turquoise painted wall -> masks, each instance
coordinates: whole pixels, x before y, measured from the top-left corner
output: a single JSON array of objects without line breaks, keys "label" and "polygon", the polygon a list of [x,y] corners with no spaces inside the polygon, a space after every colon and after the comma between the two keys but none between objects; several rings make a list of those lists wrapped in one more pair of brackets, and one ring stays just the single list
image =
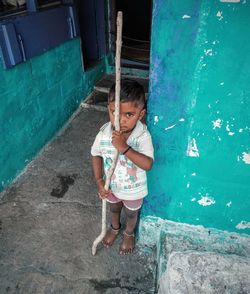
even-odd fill
[{"label": "turquoise painted wall", "polygon": [[0,191],[11,182],[46,143],[51,139],[78,107],[81,101],[91,90],[95,81],[98,80],[105,71],[106,65],[105,57],[95,68],[83,73],[81,58],[80,39],[74,39],[55,48],[43,54],[17,66],[9,70],[4,70],[0,61],[0,91],[1,95],[0,116],[1,133],[0,148]]},{"label": "turquoise painted wall", "polygon": [[149,174],[149,195],[144,202],[143,215],[152,215],[175,221],[232,231],[250,233],[250,74],[250,1],[243,0],[238,3],[228,3],[212,0],[185,0],[181,1],[167,0],[155,0],[153,11],[150,83],[150,91],[148,107],[148,124],[152,134],[155,148],[155,161],[153,169]]}]

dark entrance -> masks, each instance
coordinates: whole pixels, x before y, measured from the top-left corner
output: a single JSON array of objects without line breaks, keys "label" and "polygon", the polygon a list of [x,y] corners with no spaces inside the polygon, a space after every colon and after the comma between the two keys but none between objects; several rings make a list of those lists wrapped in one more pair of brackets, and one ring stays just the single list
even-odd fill
[{"label": "dark entrance", "polygon": [[[149,69],[150,45],[151,24],[152,8],[152,0],[138,0],[134,1],[130,0],[117,0],[113,2],[114,8],[112,9],[116,12],[112,15],[116,15],[118,10],[123,12],[123,36],[122,59],[122,66],[129,67],[144,69]],[[113,21],[115,24],[115,19]]]},{"label": "dark entrance", "polygon": [[[78,0],[77,2],[82,43],[82,52],[85,69],[90,67],[96,64],[96,62],[106,55],[109,50],[112,50],[115,54],[116,26],[116,19],[117,11],[123,11],[123,35],[122,58],[121,62],[123,67],[129,67],[141,69],[149,69],[150,45],[151,24],[152,10],[152,0],[138,0],[134,1],[130,0]],[[109,31],[109,39],[107,34]]]}]

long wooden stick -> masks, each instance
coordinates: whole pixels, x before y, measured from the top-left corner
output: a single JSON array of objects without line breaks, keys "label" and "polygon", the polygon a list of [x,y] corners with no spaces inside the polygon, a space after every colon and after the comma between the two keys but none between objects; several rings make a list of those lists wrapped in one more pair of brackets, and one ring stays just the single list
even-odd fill
[{"label": "long wooden stick", "polygon": [[[122,34],[122,12],[119,11],[117,15],[117,29],[116,52],[115,64],[116,70],[116,77],[115,100],[115,118],[114,122],[115,130],[119,131],[120,129],[119,121],[120,99],[120,91],[121,69],[121,61],[120,63],[121,56]],[[106,209],[107,203],[106,199],[102,199],[102,228],[101,233],[94,241],[92,247],[92,255],[96,254],[97,245],[101,242],[104,237],[106,233]],[[115,169],[118,157],[118,152],[116,149],[112,163],[112,164],[107,174],[104,188],[108,191],[111,179],[111,178]]]}]

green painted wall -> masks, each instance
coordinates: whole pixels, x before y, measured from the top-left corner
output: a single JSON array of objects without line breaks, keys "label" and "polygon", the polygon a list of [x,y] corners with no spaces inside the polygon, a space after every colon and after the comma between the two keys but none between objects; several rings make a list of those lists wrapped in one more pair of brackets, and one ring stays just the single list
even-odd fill
[{"label": "green painted wall", "polygon": [[0,91],[1,95],[0,116],[1,133],[0,148],[0,191],[10,183],[20,172],[40,149],[51,139],[78,107],[81,101],[91,90],[95,81],[98,80],[105,71],[106,65],[106,59],[100,62],[98,66],[86,72],[82,71],[80,40],[75,39],[57,47],[39,56],[17,66],[9,70],[4,70],[2,64],[0,64]]},{"label": "green painted wall", "polygon": [[153,11],[150,83],[150,91],[148,107],[148,122],[153,138],[155,149],[155,161],[153,169],[149,174],[149,195],[144,202],[143,215],[152,215],[179,222],[201,225],[225,230],[250,233],[250,94],[250,1],[243,0],[238,3],[228,3],[212,0],[186,0],[182,1],[166,0],[155,0]]}]

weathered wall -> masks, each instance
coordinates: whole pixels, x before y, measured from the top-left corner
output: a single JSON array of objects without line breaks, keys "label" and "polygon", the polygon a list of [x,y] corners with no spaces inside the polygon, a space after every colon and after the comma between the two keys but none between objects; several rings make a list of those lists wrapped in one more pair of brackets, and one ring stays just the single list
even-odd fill
[{"label": "weathered wall", "polygon": [[83,73],[81,59],[80,42],[79,38],[63,44],[58,47],[13,68],[9,70],[4,70],[2,64],[0,66],[0,91],[1,95],[0,118],[1,131],[0,150],[0,190],[11,182],[15,177],[41,148],[44,144],[48,142],[62,126],[77,108],[82,100],[90,91],[95,81],[100,78],[105,70],[105,58],[96,68]]},{"label": "weathered wall", "polygon": [[250,233],[250,206],[249,202],[250,190],[250,57],[250,33],[249,29],[250,1],[244,0],[239,3],[223,3],[218,0],[209,1],[193,0],[178,1],[170,0],[155,0],[153,10],[150,95],[148,109],[148,123],[153,137],[155,148],[155,161],[153,169],[149,174],[149,195],[144,204],[143,215],[153,215],[175,221],[232,231]]}]

